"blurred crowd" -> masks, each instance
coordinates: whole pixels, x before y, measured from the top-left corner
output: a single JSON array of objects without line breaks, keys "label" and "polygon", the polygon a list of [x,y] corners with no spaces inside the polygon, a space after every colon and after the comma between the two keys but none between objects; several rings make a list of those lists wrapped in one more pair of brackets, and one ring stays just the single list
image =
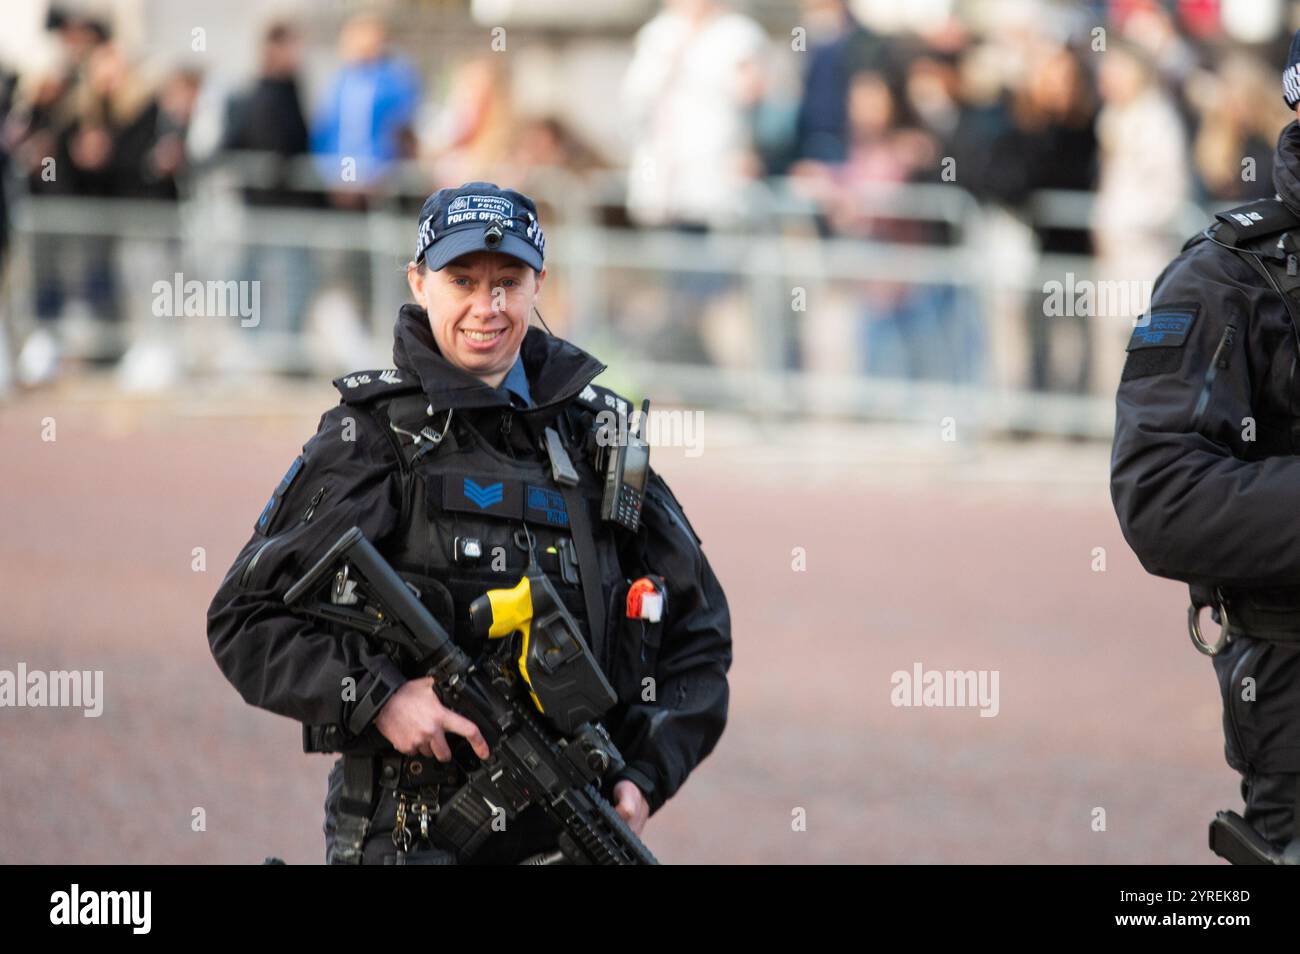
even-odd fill
[{"label": "blurred crowd", "polygon": [[[412,213],[423,193],[471,179],[490,179],[524,189],[558,175],[590,184],[602,225],[702,236],[778,228],[767,209],[798,210],[817,237],[944,249],[969,240],[964,223],[926,212],[907,215],[873,205],[882,189],[952,185],[1021,227],[1040,265],[1013,304],[1020,357],[1006,382],[1043,391],[1102,392],[1117,379],[1124,341],[1114,322],[1045,314],[1043,276],[1076,267],[1119,279],[1152,279],[1185,237],[1188,207],[1272,196],[1270,156],[1288,116],[1278,78],[1289,36],[1248,47],[1225,39],[1211,6],[1143,0],[1052,5],[992,28],[950,17],[922,31],[884,33],[857,19],[846,0],[802,0],[788,37],[722,0],[668,0],[629,40],[620,88],[599,94],[618,114],[623,143],[593,142],[558,110],[521,108],[509,57],[489,55],[433,65],[403,51],[381,16],[361,12],[342,24],[329,81],[309,95],[304,78],[302,25],[281,20],[260,26],[258,69],[238,90],[215,90],[193,66],[148,72],[119,45],[106,22],[71,13],[52,13],[47,27],[59,42],[58,67],[35,75],[0,74],[0,169],[11,186],[1,203],[48,195],[149,200],[161,205],[189,197],[202,172],[228,157],[258,153],[264,158],[238,192],[249,210],[363,211],[377,206]],[[990,363],[989,305],[969,281],[936,273],[923,281],[869,277],[843,283],[849,348],[837,341],[841,370],[899,379],[985,383]],[[34,323],[18,361],[25,380],[42,381],[58,365],[58,323],[74,300],[102,323],[121,323],[125,305],[112,237],[44,234],[36,229],[30,262]],[[668,358],[718,360],[743,347],[736,276],[693,268],[672,279],[652,327]],[[294,276],[276,305],[282,330],[300,333],[319,288],[342,275],[356,310],[364,315],[373,299],[366,249],[324,259],[307,248],[251,248],[238,266],[239,277]],[[791,315],[781,357],[789,368],[820,368],[816,342],[802,331]],[[1096,195],[1085,207],[1049,200],[1055,189]],[[9,245],[8,216],[0,206],[0,257]],[[613,174],[624,184],[613,201],[601,190]]]}]

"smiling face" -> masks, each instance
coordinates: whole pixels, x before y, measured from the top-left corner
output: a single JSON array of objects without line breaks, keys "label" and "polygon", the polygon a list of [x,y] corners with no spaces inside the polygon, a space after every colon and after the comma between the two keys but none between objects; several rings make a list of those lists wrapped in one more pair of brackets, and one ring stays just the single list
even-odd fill
[{"label": "smiling face", "polygon": [[407,270],[408,284],[418,303],[428,312],[432,333],[442,355],[450,362],[496,388],[516,361],[527,328],[532,308],[546,276],[545,268],[539,274],[519,259],[495,252],[480,251],[461,256],[436,272],[410,264]]}]

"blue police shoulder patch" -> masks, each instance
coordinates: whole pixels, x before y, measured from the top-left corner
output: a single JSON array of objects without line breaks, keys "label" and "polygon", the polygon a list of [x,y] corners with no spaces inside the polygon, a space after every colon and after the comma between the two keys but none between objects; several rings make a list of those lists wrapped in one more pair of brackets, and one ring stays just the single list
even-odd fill
[{"label": "blue police shoulder patch", "polygon": [[1139,320],[1133,331],[1127,350],[1131,352],[1142,348],[1171,348],[1184,346],[1191,328],[1199,314],[1200,303],[1186,303],[1153,306]]},{"label": "blue police shoulder patch", "polygon": [[303,456],[299,455],[291,464],[259,515],[256,525],[257,532],[265,532],[285,495],[300,472],[304,462]]}]

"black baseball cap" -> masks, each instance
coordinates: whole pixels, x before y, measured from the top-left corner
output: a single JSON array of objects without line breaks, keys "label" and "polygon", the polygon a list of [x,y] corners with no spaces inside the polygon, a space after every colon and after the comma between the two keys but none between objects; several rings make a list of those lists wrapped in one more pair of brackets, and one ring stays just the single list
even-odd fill
[{"label": "black baseball cap", "polygon": [[420,211],[418,235],[414,262],[423,260],[429,269],[438,270],[456,258],[475,251],[495,251],[517,258],[539,271],[543,268],[545,239],[533,201],[521,193],[486,182],[475,181],[453,188],[439,190],[426,199]]},{"label": "black baseball cap", "polygon": [[1292,40],[1289,51],[1286,67],[1282,73],[1283,85],[1283,98],[1289,108],[1294,110],[1300,102],[1300,31],[1297,31]]}]

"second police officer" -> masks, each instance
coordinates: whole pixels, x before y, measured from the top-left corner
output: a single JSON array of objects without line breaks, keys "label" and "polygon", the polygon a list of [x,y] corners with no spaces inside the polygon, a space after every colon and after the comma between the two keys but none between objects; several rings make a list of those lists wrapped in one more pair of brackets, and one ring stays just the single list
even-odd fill
[{"label": "second police officer", "polygon": [[[1149,310],[1132,333],[1118,394],[1111,476],[1112,497],[1125,537],[1148,572],[1190,584],[1189,632],[1196,647],[1211,656],[1221,689],[1226,762],[1241,775],[1245,817],[1221,811],[1210,826],[1210,848],[1236,863],[1300,864],[1300,531],[1300,259],[1300,124],[1293,121],[1280,134],[1272,173],[1277,196],[1217,214],[1217,221],[1190,241],[1157,280]],[[1297,33],[1283,81],[1284,99],[1293,110],[1300,101],[1300,37]],[[1202,628],[1203,609],[1222,627],[1215,638]]]},{"label": "second police officer", "polygon": [[[488,589],[514,586],[534,555],[580,626],[619,700],[603,721],[627,763],[604,792],[637,834],[715,745],[726,723],[731,646],[728,602],[690,523],[663,479],[650,468],[638,520],[620,519],[606,507],[597,428],[613,419],[626,427],[631,410],[625,398],[591,382],[606,366],[579,348],[528,323],[545,276],[543,234],[532,199],[490,183],[472,182],[430,195],[420,213],[416,251],[406,275],[416,303],[402,306],[395,326],[394,367],[353,373],[334,381],[341,397],[281,480],[211,603],[207,618],[210,647],[219,666],[247,702],[301,722],[307,751],[352,751],[373,739],[372,751],[341,756],[330,773],[324,830],[329,863],[450,863],[448,847],[420,834],[414,819],[436,809],[438,796],[464,780],[451,756],[449,735],[463,737],[481,758],[488,745],[472,722],[442,705],[428,677],[414,679],[357,633],[335,634],[285,611],[283,593],[347,528],[357,525],[471,656],[483,646],[469,623],[468,605]],[[468,860],[475,863],[515,862],[555,848],[557,832],[541,810],[527,809]],[[633,616],[628,591],[643,580],[659,591],[661,610]]]}]

